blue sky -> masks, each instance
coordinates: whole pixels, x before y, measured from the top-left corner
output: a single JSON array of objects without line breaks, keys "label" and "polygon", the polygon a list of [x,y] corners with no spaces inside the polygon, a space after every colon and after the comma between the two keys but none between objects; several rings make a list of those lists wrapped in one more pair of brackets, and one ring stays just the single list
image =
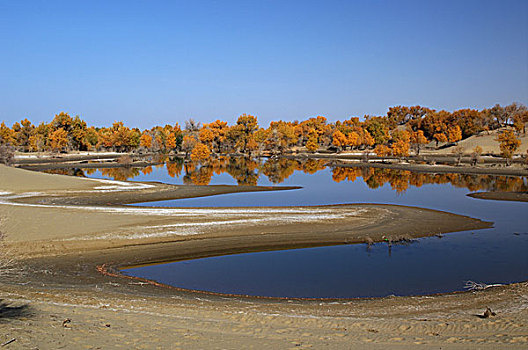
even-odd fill
[{"label": "blue sky", "polygon": [[263,126],[267,126],[270,120],[301,120],[318,114],[333,120],[368,114],[384,115],[389,106],[421,104],[435,109],[482,108],[515,101],[528,104],[528,1],[503,0],[413,1],[154,1],[0,1],[0,119],[9,124],[27,117],[35,123],[49,121],[61,110],[80,116],[90,124],[104,126],[118,120],[143,128],[177,122],[181,124],[190,117],[205,122],[221,119],[233,123],[242,112],[256,115]]}]

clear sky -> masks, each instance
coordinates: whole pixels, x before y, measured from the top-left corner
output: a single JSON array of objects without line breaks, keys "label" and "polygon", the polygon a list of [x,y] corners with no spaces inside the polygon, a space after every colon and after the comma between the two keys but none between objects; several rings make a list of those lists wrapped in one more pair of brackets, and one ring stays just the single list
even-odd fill
[{"label": "clear sky", "polygon": [[10,124],[27,116],[34,123],[49,121],[61,110],[80,116],[92,125],[109,125],[115,120],[123,120],[128,125],[143,128],[177,122],[181,124],[188,118],[209,122],[218,118],[233,123],[241,112],[256,115],[263,126],[267,126],[270,120],[301,120],[316,115],[324,115],[331,121],[366,114],[385,114],[389,106],[418,104],[437,109],[482,108],[516,101],[528,105],[528,0],[505,0],[329,1],[292,0],[270,1],[154,1],[50,1],[0,0],[0,119]]}]

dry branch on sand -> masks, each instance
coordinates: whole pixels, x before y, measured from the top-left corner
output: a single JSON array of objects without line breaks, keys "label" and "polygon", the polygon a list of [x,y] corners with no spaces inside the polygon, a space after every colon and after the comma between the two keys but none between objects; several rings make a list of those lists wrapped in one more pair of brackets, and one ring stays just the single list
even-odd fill
[{"label": "dry branch on sand", "polygon": [[470,281],[466,281],[465,287],[463,287],[469,291],[483,290],[492,287],[500,286],[503,284],[490,284],[480,283],[472,281],[468,280]]}]

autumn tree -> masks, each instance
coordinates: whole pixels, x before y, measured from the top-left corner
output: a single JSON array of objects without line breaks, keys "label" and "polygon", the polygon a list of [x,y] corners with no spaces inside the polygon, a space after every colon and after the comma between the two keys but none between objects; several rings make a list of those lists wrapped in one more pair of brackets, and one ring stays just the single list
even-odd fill
[{"label": "autumn tree", "polygon": [[433,111],[425,116],[422,120],[421,125],[421,130],[423,130],[425,137],[436,140],[436,147],[440,143],[448,142],[448,135],[449,121],[452,117],[450,112],[443,110],[439,111]]},{"label": "autumn tree", "polygon": [[342,131],[336,130],[333,135],[332,142],[333,145],[337,148],[338,152],[341,152],[347,145],[347,140],[346,136],[341,132]]},{"label": "autumn tree", "polygon": [[35,127],[34,128],[33,124],[26,118],[20,122],[21,126],[22,126],[17,136],[17,142],[19,146],[22,146],[27,148],[29,145],[29,139]]},{"label": "autumn tree", "polygon": [[209,148],[205,144],[201,143],[197,143],[195,147],[193,149],[191,153],[191,160],[195,162],[199,162],[201,163],[205,161],[209,158],[211,153]]},{"label": "autumn tree", "polygon": [[514,102],[504,108],[507,117],[506,122],[509,124],[515,125],[515,120],[519,117],[517,116],[522,116],[524,113],[528,111],[527,107],[521,104]]},{"label": "autumn tree", "polygon": [[368,131],[371,136],[374,140],[374,144],[384,144],[390,139],[389,132],[389,128],[384,118],[378,117],[365,116],[365,123],[364,121],[366,131]]},{"label": "autumn tree", "polygon": [[191,136],[187,135],[183,137],[182,146],[182,151],[185,152],[185,158],[188,158],[190,152],[194,149],[198,142],[197,141],[193,136]]},{"label": "autumn tree", "polygon": [[60,129],[61,128],[68,133],[70,130],[72,126],[73,122],[73,120],[69,114],[65,112],[60,112],[59,114],[55,115],[54,119],[52,120],[51,125],[54,130]]},{"label": "autumn tree", "polygon": [[212,131],[208,128],[205,127],[201,129],[199,133],[199,138],[200,142],[209,146],[212,146],[212,144],[214,140],[214,135]]},{"label": "autumn tree", "polygon": [[389,147],[382,144],[378,144],[374,149],[374,153],[379,157],[383,157],[387,156],[391,154],[391,150]]},{"label": "autumn tree", "polygon": [[167,151],[171,151],[175,149],[177,145],[176,142],[176,136],[173,134],[175,133],[169,133],[166,140],[166,149]]},{"label": "autumn tree", "polygon": [[512,130],[504,130],[497,138],[501,152],[502,157],[509,159],[511,159],[514,153],[520,146],[521,142],[515,135]]},{"label": "autumn tree", "polygon": [[183,133],[178,123],[173,126],[168,124],[161,128],[156,128],[155,131],[158,146],[158,150],[162,150],[166,152],[176,151],[181,148],[181,145],[183,137]]},{"label": "autumn tree", "polygon": [[112,147],[113,145],[113,139],[112,141],[113,134],[112,130],[110,128],[102,127],[104,128],[100,128],[97,132],[97,147],[98,149],[102,148],[106,148],[108,149]]},{"label": "autumn tree", "polygon": [[71,144],[71,148],[82,151],[88,150],[90,143],[86,139],[87,126],[86,122],[82,120],[79,116],[75,116],[71,123],[71,128],[69,132],[69,137]]},{"label": "autumn tree", "polygon": [[348,133],[347,138],[347,145],[352,147],[353,148],[359,147],[362,144],[360,136],[356,131],[352,131]]},{"label": "autumn tree", "polygon": [[220,153],[226,149],[226,136],[229,129],[227,122],[218,120],[214,121],[214,122],[204,125],[204,127],[210,130],[213,134],[212,147],[213,151]]},{"label": "autumn tree", "polygon": [[514,114],[513,119],[513,126],[517,132],[517,133],[521,133],[526,134],[526,125],[528,122],[528,110],[524,109],[525,110],[521,110]]},{"label": "autumn tree", "polygon": [[[462,109],[454,111],[451,115],[452,123],[453,125],[451,129],[455,126],[459,127],[460,131],[460,139],[469,137],[478,133],[484,130],[483,124],[481,121],[481,114],[478,110],[472,109]],[[451,139],[449,135],[447,139]],[[457,142],[455,141],[450,141],[451,142]]]},{"label": "autumn tree", "polygon": [[51,134],[49,138],[50,140],[50,149],[55,152],[61,152],[66,151],[66,150],[68,146],[68,137],[67,132],[62,128],[60,128],[51,133]]},{"label": "autumn tree", "polygon": [[447,138],[449,142],[453,142],[457,143],[458,141],[462,139],[462,133],[461,128],[457,125],[447,127]]},{"label": "autumn tree", "polygon": [[[152,151],[156,152],[160,152],[165,151],[166,147],[167,132],[167,128],[163,128],[159,126],[155,126],[149,130],[145,130],[143,133],[149,135],[151,138],[151,146],[148,148]],[[141,136],[140,138],[140,145],[141,143]]]},{"label": "autumn tree", "polygon": [[408,131],[395,131],[392,135],[393,140],[392,147],[392,154],[397,157],[405,157],[409,155],[410,143],[410,135]]},{"label": "autumn tree", "polygon": [[394,107],[390,107],[387,113],[387,122],[390,128],[392,129],[399,125],[404,125],[409,123],[413,131],[420,123],[421,119],[429,113],[431,113],[430,109],[425,107],[419,106],[405,107],[407,106],[396,106]]},{"label": "autumn tree", "polygon": [[238,119],[236,125],[231,128],[228,133],[229,138],[242,153],[250,153],[252,147],[247,146],[256,146],[256,143],[253,138],[253,134],[258,128],[257,118],[251,115],[243,114]]},{"label": "autumn tree", "polygon": [[90,149],[96,149],[99,139],[99,134],[96,128],[92,126],[86,129],[85,138],[87,144]]},{"label": "autumn tree", "polygon": [[315,130],[316,129],[312,129],[309,134],[308,139],[306,143],[306,148],[309,152],[314,153],[318,148],[317,134]]},{"label": "autumn tree", "polygon": [[298,145],[301,146],[305,145],[313,129],[317,133],[318,145],[328,146],[332,141],[332,134],[333,132],[327,123],[327,119],[323,116],[316,116],[318,117],[313,117],[294,125],[294,130],[295,134],[298,139]]},{"label": "autumn tree", "polygon": [[140,139],[140,147],[145,147],[143,148],[150,149],[152,146],[152,136],[151,136],[147,133],[144,132],[141,136]]},{"label": "autumn tree", "polygon": [[296,143],[297,139],[293,125],[290,123],[282,121],[276,122],[271,122],[268,131],[267,148],[275,154],[279,154],[283,153]]},{"label": "autumn tree", "polygon": [[46,140],[43,135],[36,133],[35,133],[29,137],[29,151],[32,152],[40,152],[44,150]]},{"label": "autumn tree", "polygon": [[44,150],[48,147],[49,141],[49,135],[52,130],[50,124],[44,123],[46,122],[41,122],[38,126],[33,129],[32,134],[29,139],[30,150],[39,152]]},{"label": "autumn tree", "polygon": [[0,144],[3,144],[14,145],[15,140],[14,133],[12,129],[5,125],[5,121],[0,124]]},{"label": "autumn tree", "polygon": [[363,131],[361,135],[361,140],[362,144],[368,147],[371,147],[375,145],[375,140],[371,135],[368,130],[364,129],[360,129]]},{"label": "autumn tree", "polygon": [[481,153],[482,155],[483,149],[479,146],[477,145],[474,149],[471,155],[471,165],[474,166],[480,161]]},{"label": "autumn tree", "polygon": [[257,156],[260,156],[267,145],[267,143],[270,137],[270,130],[268,129],[260,128],[254,133],[253,138],[257,145],[257,149],[256,150]]},{"label": "autumn tree", "polygon": [[411,143],[412,145],[415,150],[417,156],[418,154],[419,156],[422,145],[424,145],[428,143],[427,139],[426,139],[422,130],[418,130],[418,131],[410,133],[411,137],[410,138]]},{"label": "autumn tree", "polygon": [[[119,152],[124,152],[129,151],[131,147],[132,147],[136,144],[136,140],[134,140],[134,134],[128,127],[124,126],[124,123],[120,121],[121,122],[114,122],[111,129],[112,133],[110,141],[113,147]],[[137,136],[137,144],[139,144],[139,140],[140,136]]]}]

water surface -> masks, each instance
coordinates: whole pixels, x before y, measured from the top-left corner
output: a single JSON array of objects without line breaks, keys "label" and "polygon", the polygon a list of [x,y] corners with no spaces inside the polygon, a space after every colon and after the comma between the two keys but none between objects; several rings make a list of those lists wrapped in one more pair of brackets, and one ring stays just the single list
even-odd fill
[{"label": "water surface", "polygon": [[[446,211],[494,222],[494,228],[447,234],[441,238],[433,237],[420,239],[409,245],[376,244],[369,248],[363,244],[241,254],[200,259],[128,269],[125,273],[184,288],[236,294],[288,297],[322,297],[326,298],[377,297],[392,295],[416,295],[464,290],[465,282],[469,280],[490,284],[518,282],[528,280],[528,204],[520,202],[490,201],[471,198],[465,195],[475,190],[526,190],[526,178],[516,177],[448,174],[432,175],[397,170],[360,168],[340,169],[325,167],[323,162],[308,167],[300,162],[267,165],[263,162],[249,167],[226,171],[196,167],[187,169],[182,165],[178,176],[165,166],[138,172],[133,179],[140,181],[159,181],[178,184],[194,183],[225,184],[249,183],[264,185],[278,184],[282,185],[303,186],[300,190],[277,192],[242,193],[182,200],[147,203],[141,205],[188,207],[320,205],[350,203],[385,203],[415,206]],[[105,177],[102,171],[96,171],[88,176]]]}]

